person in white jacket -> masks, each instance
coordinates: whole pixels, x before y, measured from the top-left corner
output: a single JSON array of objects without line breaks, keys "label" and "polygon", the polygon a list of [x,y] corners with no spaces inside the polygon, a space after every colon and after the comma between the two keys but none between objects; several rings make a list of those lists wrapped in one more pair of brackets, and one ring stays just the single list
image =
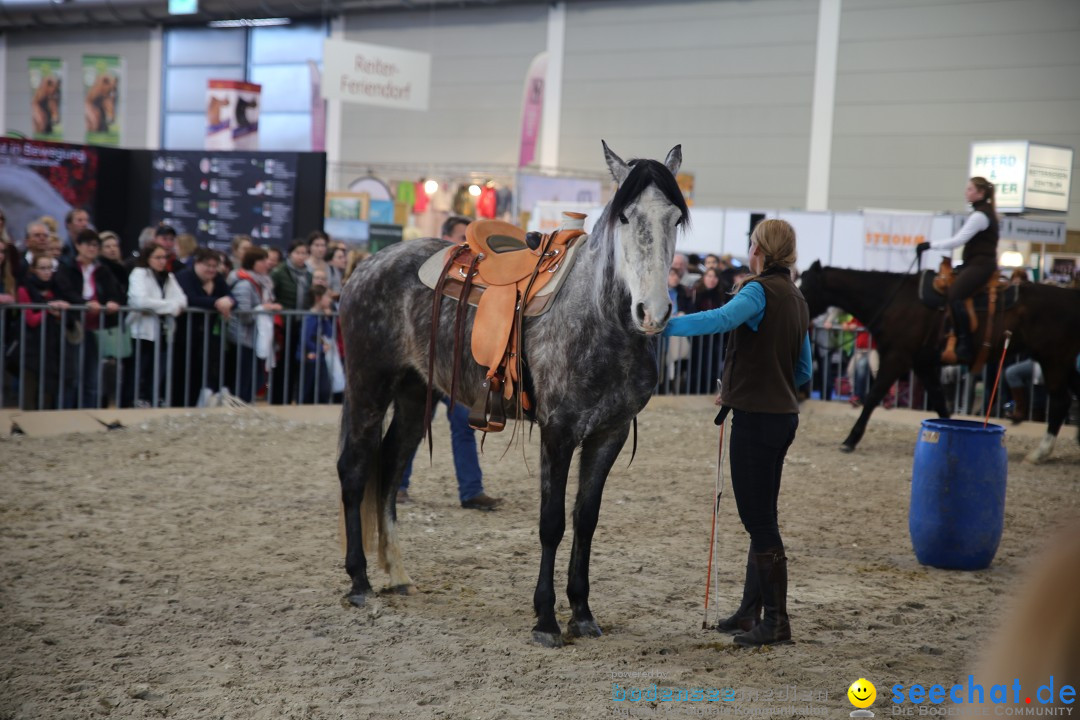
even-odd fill
[{"label": "person in white jacket", "polygon": [[135,345],[135,359],[134,376],[130,378],[136,393],[135,405],[139,407],[166,406],[167,349],[174,324],[174,319],[187,307],[187,298],[172,273],[167,271],[168,254],[162,246],[152,241],[143,246],[136,268],[130,273],[128,291],[128,305],[135,310],[129,313],[127,319]]}]

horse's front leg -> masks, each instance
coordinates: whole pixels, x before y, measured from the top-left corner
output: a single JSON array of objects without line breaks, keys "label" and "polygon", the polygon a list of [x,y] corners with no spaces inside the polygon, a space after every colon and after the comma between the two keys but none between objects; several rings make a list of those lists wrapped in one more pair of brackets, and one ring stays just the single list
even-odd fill
[{"label": "horse's front leg", "polygon": [[586,438],[582,446],[578,494],[574,510],[574,536],[569,567],[567,593],[572,610],[572,618],[568,629],[571,635],[579,637],[599,637],[602,633],[594,619],[588,602],[589,590],[589,568],[592,539],[597,525],[603,491],[607,477],[625,442],[629,432],[628,424],[611,432]]},{"label": "horse's front leg", "polygon": [[541,434],[541,506],[539,534],[542,546],[541,566],[534,596],[534,606],[537,622],[533,629],[533,640],[546,647],[559,647],[563,644],[561,630],[555,615],[554,571],[556,552],[565,530],[565,494],[567,479],[575,444],[569,433],[557,431],[546,427]]},{"label": "horse's front leg", "polygon": [[840,449],[844,452],[853,452],[864,434],[870,418],[874,410],[886,396],[890,388],[899,375],[898,370],[888,362],[887,358],[882,358],[880,369],[866,396],[862,412],[847,437],[843,442]]}]

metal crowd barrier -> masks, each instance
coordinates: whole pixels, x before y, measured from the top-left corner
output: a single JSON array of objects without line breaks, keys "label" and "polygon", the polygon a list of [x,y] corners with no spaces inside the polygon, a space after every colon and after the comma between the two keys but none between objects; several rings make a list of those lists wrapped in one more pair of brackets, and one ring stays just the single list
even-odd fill
[{"label": "metal crowd barrier", "polygon": [[[715,394],[723,366],[724,337],[712,339],[707,337],[662,339],[657,356],[659,379],[656,394],[679,395]],[[861,405],[874,377],[868,372],[861,388],[848,369],[853,354],[869,352],[855,348],[856,329],[828,328],[813,323],[810,330],[813,376],[808,390],[810,398]],[[985,415],[997,372],[998,358],[991,358],[981,372],[973,376],[963,367],[943,367],[941,378],[947,401],[955,414]],[[894,383],[884,403],[888,407],[929,410],[929,400],[921,382],[913,371]],[[1028,389],[1027,420],[1045,412],[1046,398],[1042,386],[1031,384]],[[1004,417],[1012,398],[1003,372],[990,415],[999,418]]]},{"label": "metal crowd barrier", "polygon": [[[94,313],[86,305],[71,305],[62,310],[46,304],[12,304],[0,306],[0,348],[3,354],[3,380],[0,384],[0,407],[15,407],[21,410],[121,407],[190,407],[204,404],[214,394],[224,390],[248,402],[264,399],[275,404],[333,402],[332,355],[337,355],[337,313],[330,314],[332,331],[326,343],[316,342],[315,360],[297,359],[304,319],[317,314],[306,311],[252,311],[232,314],[238,318],[271,317],[266,331],[274,333],[270,343],[273,368],[266,368],[268,358],[259,357],[256,348],[236,344],[230,336],[229,321],[212,309],[188,308],[178,317],[162,316],[124,306],[115,314]],[[134,339],[128,318],[149,315],[158,325],[157,341]],[[45,311],[40,323],[32,327],[28,317],[30,311]]]},{"label": "metal crowd barrier", "polygon": [[[160,323],[159,341],[133,340],[127,320],[145,312],[124,306],[115,314],[98,313],[96,324],[88,307],[72,305],[51,315],[37,328],[29,327],[26,311],[53,310],[48,304],[15,304],[0,306],[0,348],[4,353],[3,381],[0,385],[0,407],[16,407],[23,410],[122,407],[198,407],[223,389],[249,403],[261,399],[272,404],[333,402],[339,396],[333,391],[330,367],[323,344],[317,343],[315,361],[296,359],[304,319],[315,314],[305,311],[232,313],[239,318],[273,317],[273,368],[264,372],[268,357],[260,358],[256,348],[238,345],[230,338],[229,321],[212,309],[188,308],[179,317],[151,315]],[[657,395],[714,395],[722,372],[726,335],[662,339],[657,355],[658,379]],[[812,398],[846,403],[866,392],[869,386],[859,388],[847,371],[854,348],[855,330],[814,325],[810,330],[814,372],[809,391]],[[975,377],[962,368],[945,368],[942,372],[947,399],[956,414],[984,415],[997,367],[996,360]],[[928,397],[913,372],[893,385],[885,405],[928,410]],[[1001,418],[1011,397],[1003,375],[990,415]],[[1028,420],[1046,403],[1040,386],[1029,387]],[[337,347],[337,316],[334,312],[329,347]]]}]

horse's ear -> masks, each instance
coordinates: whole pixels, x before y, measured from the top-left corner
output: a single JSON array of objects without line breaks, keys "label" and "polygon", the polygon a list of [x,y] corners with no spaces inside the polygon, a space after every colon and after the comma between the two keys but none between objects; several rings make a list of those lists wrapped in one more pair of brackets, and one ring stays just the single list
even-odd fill
[{"label": "horse's ear", "polygon": [[629,166],[607,146],[606,141],[602,141],[606,162],[613,177],[617,183],[622,184],[630,171]]},{"label": "horse's ear", "polygon": [[681,143],[672,148],[669,152],[665,160],[665,166],[669,169],[673,176],[677,176],[679,170],[682,162]]},{"label": "horse's ear", "polygon": [[822,266],[821,265],[819,260],[815,260],[811,266],[810,269],[820,271]]}]

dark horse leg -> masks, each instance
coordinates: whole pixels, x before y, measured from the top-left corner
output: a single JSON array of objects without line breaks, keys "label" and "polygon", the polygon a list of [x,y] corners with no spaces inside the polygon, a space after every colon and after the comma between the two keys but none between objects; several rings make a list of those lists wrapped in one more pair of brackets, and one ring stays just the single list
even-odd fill
[{"label": "dark horse leg", "polygon": [[[852,453],[864,434],[872,412],[886,396],[891,386],[907,369],[905,361],[901,358],[888,356],[882,357],[880,370],[869,391],[861,414],[840,449]],[[930,409],[937,413],[939,417],[946,418],[950,416],[940,379],[940,364],[934,360],[933,352],[921,353],[915,360],[914,369],[916,374],[922,382],[929,397]]]},{"label": "dark horse leg", "polygon": [[570,635],[581,637],[599,637],[602,633],[594,619],[588,603],[589,589],[589,567],[592,539],[597,525],[604,486],[609,472],[624,445],[629,432],[629,424],[609,432],[589,437],[583,443],[580,459],[579,489],[574,511],[574,536],[569,567],[567,593],[572,610],[572,618],[568,628]]},{"label": "dark horse leg", "polygon": [[[345,565],[353,584],[345,598],[354,606],[363,606],[372,587],[367,576],[366,550],[374,552],[377,536],[379,565],[390,575],[390,586],[406,593],[414,585],[402,565],[396,534],[395,492],[405,464],[416,448],[422,435],[425,397],[423,384],[414,373],[396,383],[364,383],[364,392],[347,395],[344,403],[338,467],[344,509],[347,547]],[[385,436],[381,438],[384,418],[391,399],[395,402],[394,418]]]},{"label": "dark horse leg", "polygon": [[338,473],[341,487],[346,539],[346,569],[351,579],[351,588],[344,598],[353,605],[361,608],[372,590],[367,574],[367,563],[363,545],[364,530],[361,525],[361,505],[370,480],[376,481],[378,469],[378,453],[383,417],[389,401],[389,392],[375,390],[386,397],[373,402],[370,397],[356,403],[347,392],[343,404],[343,412],[339,443]]},{"label": "dark horse leg", "polygon": [[[1043,368],[1046,383],[1045,387],[1048,399],[1048,417],[1047,432],[1038,445],[1026,458],[1029,462],[1040,463],[1049,458],[1055,444],[1056,438],[1067,416],[1071,402],[1072,393],[1076,393],[1080,398],[1080,375],[1068,365],[1055,367],[1048,363],[1044,363]],[[1077,440],[1080,441],[1080,433]]]},{"label": "dark horse leg", "polygon": [[534,610],[538,620],[533,629],[533,640],[547,647],[559,647],[563,644],[560,627],[555,615],[554,571],[556,552],[565,530],[565,490],[575,444],[570,434],[549,426],[541,431],[541,494],[540,537],[542,548],[541,567],[534,595]]},{"label": "dark horse leg", "polygon": [[903,362],[891,356],[882,356],[878,373],[865,397],[863,407],[859,417],[841,446],[842,452],[853,452],[864,434],[870,418],[874,410],[886,396],[890,388],[905,368]]},{"label": "dark horse leg", "polygon": [[380,451],[380,471],[377,504],[379,537],[378,554],[380,565],[390,576],[390,586],[393,591],[403,594],[410,594],[415,591],[413,582],[403,567],[396,530],[396,496],[405,467],[416,453],[424,434],[427,388],[420,376],[409,370],[397,387],[394,398],[394,412],[392,421],[382,440]]}]

